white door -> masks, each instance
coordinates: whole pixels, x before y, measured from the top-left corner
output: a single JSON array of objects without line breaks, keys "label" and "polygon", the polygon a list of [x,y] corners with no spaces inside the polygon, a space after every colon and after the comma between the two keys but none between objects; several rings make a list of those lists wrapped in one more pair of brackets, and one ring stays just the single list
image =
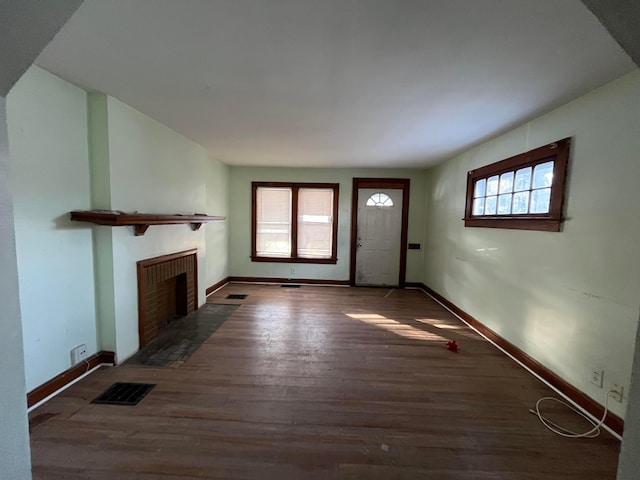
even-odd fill
[{"label": "white door", "polygon": [[363,286],[399,286],[399,281],[400,266],[403,189],[382,189],[360,188],[358,192],[356,268],[356,285]]}]

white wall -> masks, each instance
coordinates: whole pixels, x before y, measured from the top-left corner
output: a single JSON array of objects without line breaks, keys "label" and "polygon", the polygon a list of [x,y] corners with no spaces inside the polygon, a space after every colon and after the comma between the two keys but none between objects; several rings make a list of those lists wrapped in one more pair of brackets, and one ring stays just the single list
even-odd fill
[{"label": "white wall", "polygon": [[636,345],[634,363],[632,370],[631,384],[629,390],[629,406],[625,420],[624,434],[619,462],[618,475],[618,480],[636,480],[640,471],[640,455],[637,454],[640,450],[640,330],[638,328],[635,345]]},{"label": "white wall", "polygon": [[[205,233],[206,249],[205,267],[206,273],[205,284],[207,288],[217,283],[228,276],[228,266],[229,244],[228,225],[230,220],[228,218],[223,222],[212,222],[206,225]],[[228,187],[229,177],[229,166],[209,157],[205,167],[206,177],[206,213],[210,215],[229,217],[229,191]]]},{"label": "white wall", "polygon": [[[148,213],[208,213],[226,216],[228,167],[207,157],[204,148],[111,97],[93,93],[88,103],[86,92],[39,68],[34,65],[13,89],[8,100],[9,128],[20,290],[22,302],[27,389],[31,390],[70,367],[70,350],[83,342],[91,354],[101,349],[116,351],[119,361],[129,356],[138,349],[138,321],[136,261],[192,248],[198,248],[198,267],[199,305],[205,302],[205,289],[227,275],[227,223],[206,224],[197,232],[187,224],[150,227],[144,236],[134,237],[132,227],[100,227],[68,220],[70,210],[101,208]],[[207,240],[219,254],[207,258]]]},{"label": "white wall", "polygon": [[86,225],[69,221],[69,211],[90,208],[86,92],[33,65],[14,87],[7,98],[13,196],[27,387],[30,391],[71,366],[70,350],[80,344],[86,344],[90,355],[98,351],[94,295],[91,231]]},{"label": "white wall", "polygon": [[[640,218],[638,214],[640,166],[640,70],[625,76],[525,125],[473,149],[430,170],[428,174],[427,233],[424,279],[426,284],[602,404],[607,389],[615,382],[628,387],[638,318],[638,286],[640,282]],[[467,171],[566,137],[573,137],[566,207],[566,221],[561,233],[475,228],[464,228],[463,220]],[[605,370],[605,390],[588,383],[591,366]],[[624,416],[626,399],[623,405],[612,403],[611,410]]]},{"label": "white wall", "polygon": [[[424,219],[423,214],[425,173],[418,170],[384,169],[327,169],[232,167],[230,169],[230,227],[229,272],[233,276],[335,280],[349,280],[352,183],[354,177],[385,178],[407,178],[411,180],[410,186],[408,242],[423,243]],[[320,182],[339,183],[338,263],[334,265],[272,263],[251,261],[251,181]],[[423,250],[407,250],[406,282],[420,282],[422,278],[421,266],[423,261]],[[295,267],[296,273],[291,273],[291,267]]]},{"label": "white wall", "polygon": [[[108,97],[107,102],[111,209],[131,212],[181,214],[208,213],[206,198],[207,165],[208,159],[204,148],[112,97]],[[113,254],[113,280],[115,315],[116,353],[120,362],[137,351],[139,342],[138,333],[137,284],[136,261],[193,248],[198,248],[198,291],[199,304],[204,303],[207,278],[205,259],[207,254],[205,236],[209,225],[205,225],[198,231],[192,231],[189,224],[151,226],[143,236],[135,237],[131,227],[110,228]],[[209,267],[215,269],[215,263]]]},{"label": "white wall", "polygon": [[2,475],[8,478],[19,480],[31,478],[30,471],[30,448],[29,444],[23,348],[19,301],[19,295],[12,201],[9,186],[9,155],[5,98],[0,96],[0,272],[0,303],[2,310],[0,317],[0,375],[0,447],[0,462]]}]

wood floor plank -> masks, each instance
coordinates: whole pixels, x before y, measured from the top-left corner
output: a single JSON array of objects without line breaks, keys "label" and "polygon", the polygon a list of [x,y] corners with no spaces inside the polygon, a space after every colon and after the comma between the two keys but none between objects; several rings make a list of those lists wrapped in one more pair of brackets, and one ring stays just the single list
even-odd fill
[{"label": "wood floor plank", "polygon": [[[420,291],[306,286],[294,289],[270,285],[231,284],[208,298],[209,302],[241,305],[186,363],[174,369],[128,365],[98,370],[29,414],[34,419],[31,437],[34,479],[194,479],[427,479],[495,480],[499,479],[614,480],[620,443],[606,432],[596,439],[569,440],[553,435],[528,411],[539,397],[550,395],[550,390]],[[90,404],[91,400],[116,381],[156,383],[156,388],[136,407]],[[550,411],[556,421],[576,429],[587,429],[572,413],[553,406]],[[457,354],[443,348],[449,339],[455,339],[460,348]],[[249,294],[245,300],[226,300],[230,293]]]}]

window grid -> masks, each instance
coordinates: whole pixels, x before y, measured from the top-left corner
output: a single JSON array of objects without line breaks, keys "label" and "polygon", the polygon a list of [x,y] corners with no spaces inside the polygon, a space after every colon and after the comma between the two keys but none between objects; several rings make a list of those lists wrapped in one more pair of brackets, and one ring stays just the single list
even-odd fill
[{"label": "window grid", "polygon": [[256,255],[261,256],[272,256],[286,258],[291,256],[291,212],[292,188],[272,188],[258,187],[257,192],[257,198],[256,207],[257,211],[256,232]]},{"label": "window grid", "polygon": [[378,192],[380,193],[375,193],[370,196],[366,203],[366,206],[393,207],[393,201],[386,193]]},{"label": "window grid", "polygon": [[[337,263],[337,244],[338,184],[269,182],[252,182],[252,236],[251,255],[252,261],[296,263]],[[269,201],[275,197],[274,203]]]},{"label": "window grid", "polygon": [[554,161],[545,161],[537,164],[475,180],[472,212],[472,216],[545,214],[549,213],[551,197],[551,188],[553,180]]},{"label": "window grid", "polygon": [[570,149],[570,137],[468,172],[466,201],[464,221],[466,227],[503,228],[548,231],[559,231],[563,220],[564,192],[567,174]]}]

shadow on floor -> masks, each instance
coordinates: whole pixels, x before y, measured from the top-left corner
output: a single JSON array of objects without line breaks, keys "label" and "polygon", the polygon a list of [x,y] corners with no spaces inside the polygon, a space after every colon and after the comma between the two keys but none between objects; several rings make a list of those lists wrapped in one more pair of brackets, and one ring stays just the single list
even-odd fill
[{"label": "shadow on floor", "polygon": [[216,331],[239,305],[205,304],[192,314],[172,321],[166,326],[161,328],[157,338],[147,345],[124,363],[126,365],[167,366],[178,366],[186,362],[195,351]]}]

